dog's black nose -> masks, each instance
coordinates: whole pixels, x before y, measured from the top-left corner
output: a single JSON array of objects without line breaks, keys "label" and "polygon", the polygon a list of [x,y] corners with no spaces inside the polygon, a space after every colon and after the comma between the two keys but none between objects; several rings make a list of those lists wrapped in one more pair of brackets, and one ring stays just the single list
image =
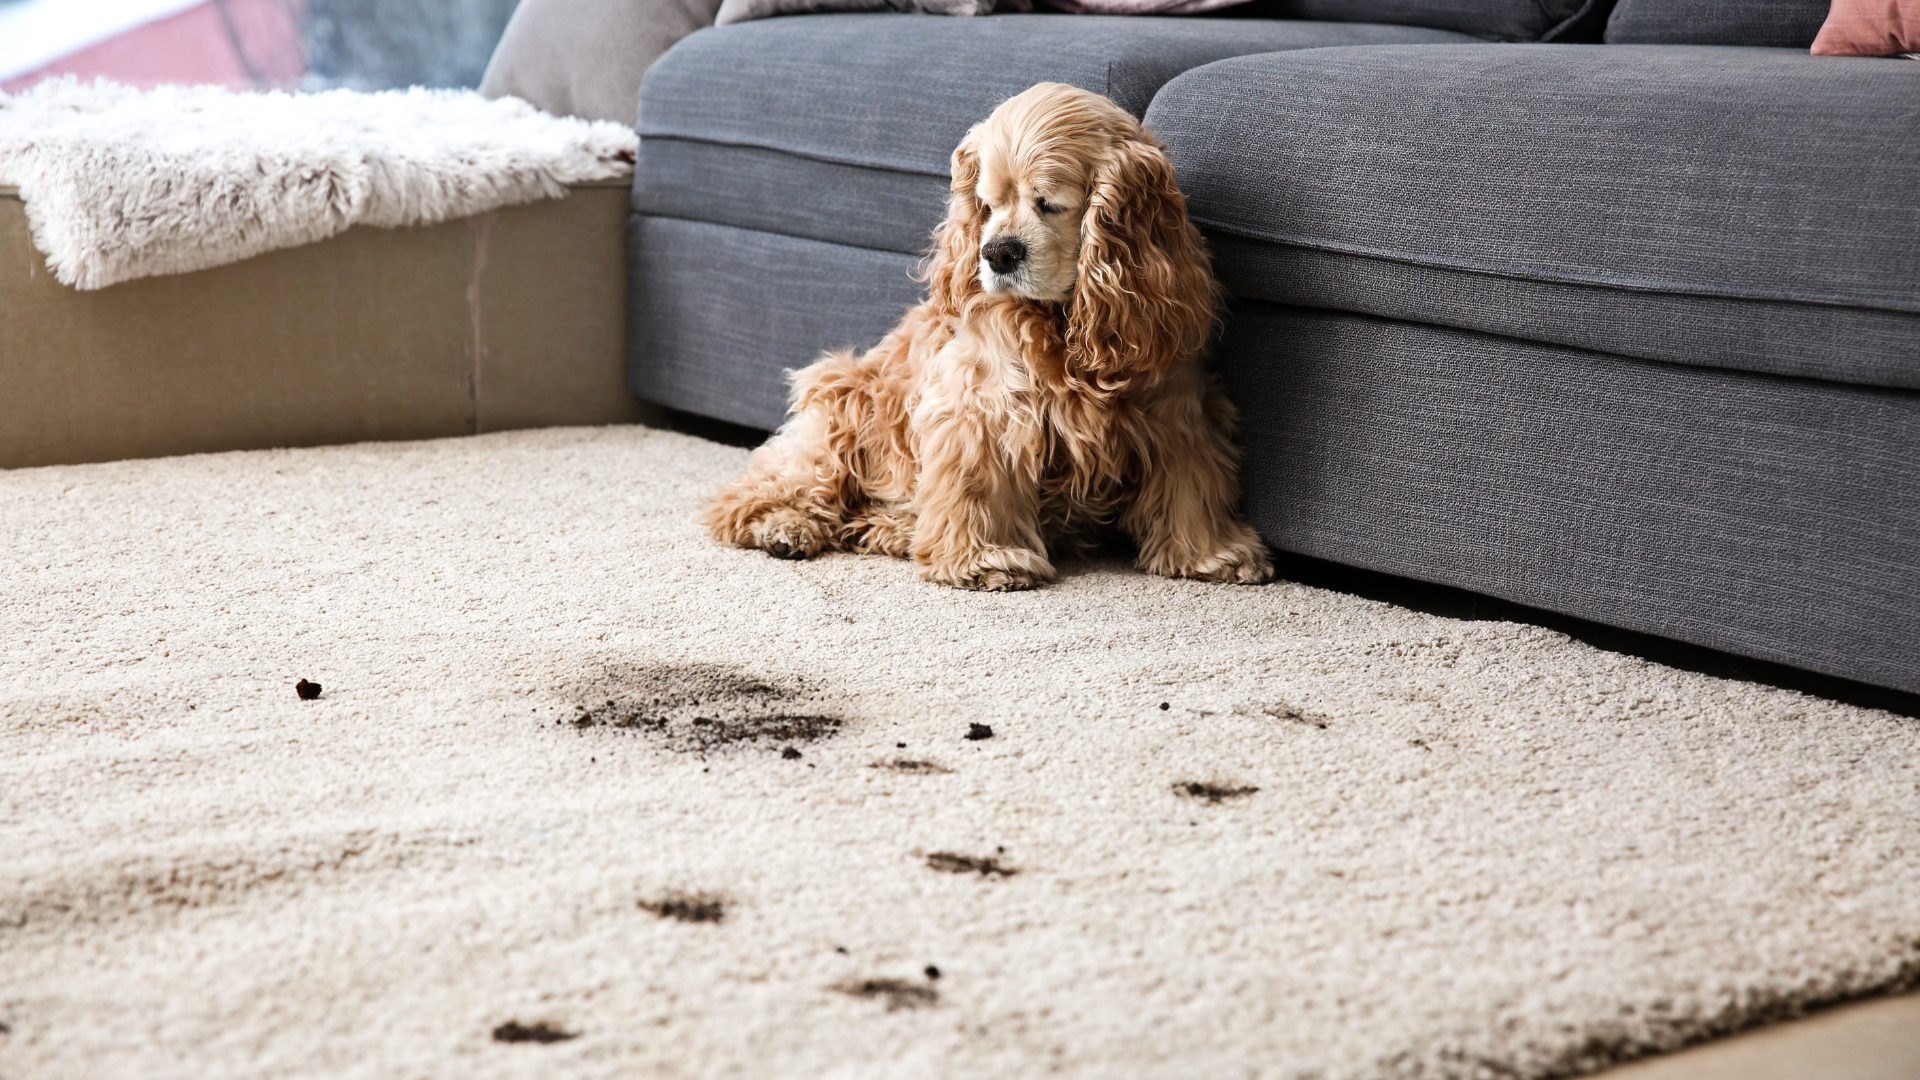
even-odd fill
[{"label": "dog's black nose", "polygon": [[1027,256],[1027,250],[1024,244],[1019,238],[1012,236],[1004,236],[984,244],[981,255],[987,262],[994,273],[1004,275],[1013,271]]},{"label": "dog's black nose", "polygon": [[769,548],[770,553],[779,558],[788,558],[791,551],[790,547],[785,541],[776,541]]}]

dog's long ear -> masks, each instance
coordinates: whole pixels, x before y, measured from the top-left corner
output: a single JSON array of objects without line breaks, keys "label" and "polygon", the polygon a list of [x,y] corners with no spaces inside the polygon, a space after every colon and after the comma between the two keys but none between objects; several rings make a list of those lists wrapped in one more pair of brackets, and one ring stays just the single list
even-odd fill
[{"label": "dog's long ear", "polygon": [[1072,369],[1110,386],[1134,374],[1165,369],[1197,352],[1205,342],[1217,312],[1217,296],[1202,238],[1189,221],[1171,162],[1157,145],[1147,139],[1122,137],[1097,168],[1081,226],[1081,247],[1067,330],[1068,363]]},{"label": "dog's long ear", "polygon": [[952,154],[950,192],[947,217],[937,233],[933,252],[925,272],[931,297],[951,315],[959,312],[969,297],[981,290],[978,281],[981,233],[987,214],[975,193],[980,170],[976,130],[969,132]]}]

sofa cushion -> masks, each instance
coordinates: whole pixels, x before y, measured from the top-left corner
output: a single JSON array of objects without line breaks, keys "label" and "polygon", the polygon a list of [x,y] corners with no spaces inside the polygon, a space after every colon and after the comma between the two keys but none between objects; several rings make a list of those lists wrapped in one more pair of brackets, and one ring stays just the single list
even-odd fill
[{"label": "sofa cushion", "polygon": [[736,24],[691,34],[650,69],[641,88],[638,129],[643,141],[634,185],[635,209],[646,214],[703,220],[844,244],[904,252],[921,252],[943,211],[951,151],[968,128],[1006,98],[1040,81],[1061,81],[1105,94],[1138,116],[1164,82],[1190,67],[1245,53],[1374,42],[1463,42],[1473,40],[1450,31],[1353,23],[1040,15],[953,18],[890,14],[801,16]]},{"label": "sofa cushion", "polygon": [[1609,17],[1604,38],[1609,44],[1680,44],[1758,46],[1809,48],[1828,13],[1829,0],[1619,0]]},{"label": "sofa cushion", "polygon": [[1557,40],[1585,21],[1585,17],[1604,0],[1254,0],[1251,12],[1263,17],[1309,20],[1356,21],[1449,29],[1491,40],[1508,41]]},{"label": "sofa cushion", "polygon": [[1756,49],[1632,46],[1484,45],[1434,49],[1372,47],[1237,58],[1188,72],[1163,89],[1146,119],[1168,142],[1194,218],[1215,237],[1222,282],[1240,296],[1428,322],[1651,359],[1920,389],[1920,110],[1920,64]]}]

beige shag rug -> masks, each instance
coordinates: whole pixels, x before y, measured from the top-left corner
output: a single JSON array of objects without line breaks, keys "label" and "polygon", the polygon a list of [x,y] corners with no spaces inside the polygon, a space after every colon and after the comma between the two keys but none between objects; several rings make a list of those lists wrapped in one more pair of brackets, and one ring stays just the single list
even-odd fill
[{"label": "beige shag rug", "polygon": [[712,544],[689,520],[698,500],[743,464],[744,452],[643,428],[608,428],[0,472],[0,1076],[33,1078],[1014,1077],[1537,1078],[1569,1074],[1920,977],[1920,725],[1895,716],[1610,655],[1533,626],[1453,621],[1291,583],[1239,588],[1146,578],[1117,562],[1072,565],[1042,592],[982,596],[920,583],[905,562],[841,555],[799,565]]},{"label": "beige shag rug", "polygon": [[147,276],[197,270],[327,238],[356,225],[392,227],[433,223],[567,194],[567,185],[629,177],[637,148],[635,133],[621,124],[552,117],[515,98],[489,100],[472,91],[416,89],[363,93],[340,89],[315,94],[236,92],[215,86],[167,86],[145,91],[103,80],[85,83],[67,75],[0,98],[0,186],[18,186],[36,245],[59,281],[85,290]]}]

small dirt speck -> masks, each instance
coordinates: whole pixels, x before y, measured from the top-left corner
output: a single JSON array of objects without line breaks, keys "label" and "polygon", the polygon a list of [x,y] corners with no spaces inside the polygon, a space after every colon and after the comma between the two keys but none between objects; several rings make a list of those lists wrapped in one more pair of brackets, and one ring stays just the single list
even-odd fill
[{"label": "small dirt speck", "polygon": [[1212,804],[1217,804],[1227,799],[1243,797],[1259,792],[1260,788],[1251,786],[1235,787],[1198,782],[1181,782],[1172,786],[1176,793]]},{"label": "small dirt speck", "polygon": [[494,1041],[505,1043],[533,1042],[538,1043],[552,1043],[570,1040],[577,1037],[578,1033],[565,1031],[542,1021],[528,1026],[517,1021],[509,1021],[493,1029],[492,1036]]},{"label": "small dirt speck", "polygon": [[693,923],[717,923],[723,921],[725,914],[725,902],[722,897],[705,893],[686,893],[674,892],[655,900],[644,900],[637,902],[640,908],[651,912],[660,917]]},{"label": "small dirt speck", "polygon": [[781,752],[781,757],[786,760],[796,760],[802,758],[802,753],[796,748],[792,746],[786,746]]},{"label": "small dirt speck", "polygon": [[1169,702],[1161,702],[1158,707],[1162,711],[1170,710],[1171,707]]},{"label": "small dirt speck", "polygon": [[299,699],[305,701],[317,699],[321,694],[323,689],[322,685],[303,678],[297,681],[294,688]]},{"label": "small dirt speck", "polygon": [[993,728],[989,725],[978,723],[970,723],[968,731],[964,737],[969,740],[979,741],[994,737]]},{"label": "small dirt speck", "polygon": [[904,742],[896,742],[896,748],[902,749],[906,748],[908,744]]},{"label": "small dirt speck", "polygon": [[925,976],[930,980],[938,980],[941,976],[941,971],[936,965],[928,965],[924,971]]},{"label": "small dirt speck", "polygon": [[888,1011],[932,1006],[938,1003],[939,995],[934,988],[905,980],[895,979],[867,979],[836,984],[832,989],[851,996],[869,999],[881,999],[886,1000]]},{"label": "small dirt speck", "polygon": [[930,869],[953,874],[977,873],[984,877],[998,876],[1007,877],[1019,873],[1018,869],[1001,865],[996,858],[967,856],[949,852],[936,852],[926,856],[926,864]]}]

